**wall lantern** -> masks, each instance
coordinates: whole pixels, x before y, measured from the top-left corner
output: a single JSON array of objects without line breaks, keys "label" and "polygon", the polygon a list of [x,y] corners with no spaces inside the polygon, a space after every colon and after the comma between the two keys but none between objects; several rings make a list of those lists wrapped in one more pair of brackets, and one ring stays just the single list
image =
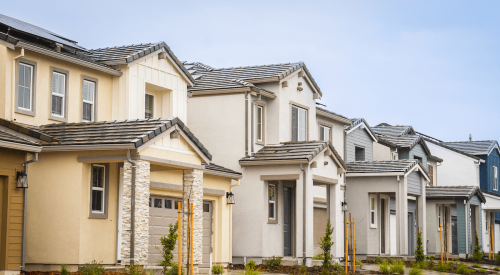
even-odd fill
[{"label": "wall lantern", "polygon": [[347,212],[348,210],[348,206],[347,202],[341,202],[342,210],[342,211]]},{"label": "wall lantern", "polygon": [[18,171],[16,176],[17,182],[16,188],[28,188],[27,181],[27,174],[24,173],[24,171]]},{"label": "wall lantern", "polygon": [[227,204],[235,204],[234,195],[232,192],[226,192]]}]

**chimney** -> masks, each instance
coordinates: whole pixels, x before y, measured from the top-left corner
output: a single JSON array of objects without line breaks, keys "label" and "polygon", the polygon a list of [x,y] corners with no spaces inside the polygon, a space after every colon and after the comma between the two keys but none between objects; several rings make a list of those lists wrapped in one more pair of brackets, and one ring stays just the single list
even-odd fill
[{"label": "chimney", "polygon": [[469,137],[469,141],[472,141],[472,135],[470,133]]}]

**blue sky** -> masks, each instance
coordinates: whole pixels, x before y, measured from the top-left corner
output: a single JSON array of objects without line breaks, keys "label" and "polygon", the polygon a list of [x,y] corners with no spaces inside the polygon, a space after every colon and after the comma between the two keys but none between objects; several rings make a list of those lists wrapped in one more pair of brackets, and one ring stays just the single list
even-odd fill
[{"label": "blue sky", "polygon": [[81,2],[53,1],[49,5],[44,1],[24,1],[21,7],[16,1],[3,2],[1,13],[45,28],[75,40],[84,47],[93,48],[148,42],[166,41],[180,60],[203,62],[214,67],[227,67],[304,61],[323,91],[322,101],[330,110],[352,117],[364,117],[373,126],[382,122],[411,125],[418,131],[446,141],[467,140],[470,133],[474,140],[500,139],[500,0],[467,1],[455,0],[426,1],[378,0],[304,1],[102,1]]}]

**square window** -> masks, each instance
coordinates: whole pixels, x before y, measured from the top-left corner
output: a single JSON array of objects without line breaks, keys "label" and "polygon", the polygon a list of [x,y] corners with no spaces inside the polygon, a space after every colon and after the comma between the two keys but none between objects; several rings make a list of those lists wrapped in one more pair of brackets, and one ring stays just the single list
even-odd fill
[{"label": "square window", "polygon": [[165,208],[168,209],[172,209],[172,200],[165,200]]},{"label": "square window", "polygon": [[365,148],[357,146],[355,146],[355,161],[365,161]]},{"label": "square window", "polygon": [[162,208],[162,199],[156,199],[155,197],[154,202],[154,208]]},{"label": "square window", "polygon": [[332,128],[321,125],[320,126],[320,140],[323,141],[330,141],[330,135],[331,129]]},{"label": "square window", "polygon": [[208,204],[203,204],[203,212],[210,212],[210,205]]}]

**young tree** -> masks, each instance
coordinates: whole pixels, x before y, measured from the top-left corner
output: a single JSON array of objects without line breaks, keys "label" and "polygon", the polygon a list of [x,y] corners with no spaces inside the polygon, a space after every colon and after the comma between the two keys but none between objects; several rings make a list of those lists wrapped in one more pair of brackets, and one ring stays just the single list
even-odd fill
[{"label": "young tree", "polygon": [[156,247],[156,249],[160,251],[161,254],[163,259],[160,263],[160,266],[163,266],[164,272],[164,274],[166,274],[167,268],[168,266],[172,266],[173,253],[172,252],[175,248],[178,236],[177,232],[178,230],[178,222],[176,222],[173,226],[171,222],[169,226],[170,228],[168,237],[163,236],[160,239],[162,246],[161,251],[160,248]]},{"label": "young tree", "polygon": [[425,257],[424,252],[422,241],[422,231],[418,230],[417,237],[417,247],[415,251],[415,255],[416,263],[422,263],[425,261]]},{"label": "young tree", "polygon": [[484,254],[482,251],[482,245],[479,244],[479,240],[478,235],[476,230],[475,232],[475,247],[473,253],[473,257],[476,263],[477,262],[481,262]]},{"label": "young tree", "polygon": [[320,243],[319,243],[321,248],[323,251],[323,268],[327,268],[330,267],[332,259],[331,250],[331,248],[334,243],[331,238],[332,233],[333,235],[334,229],[332,225],[331,227],[330,219],[327,219],[327,224],[324,237],[321,237]]}]

